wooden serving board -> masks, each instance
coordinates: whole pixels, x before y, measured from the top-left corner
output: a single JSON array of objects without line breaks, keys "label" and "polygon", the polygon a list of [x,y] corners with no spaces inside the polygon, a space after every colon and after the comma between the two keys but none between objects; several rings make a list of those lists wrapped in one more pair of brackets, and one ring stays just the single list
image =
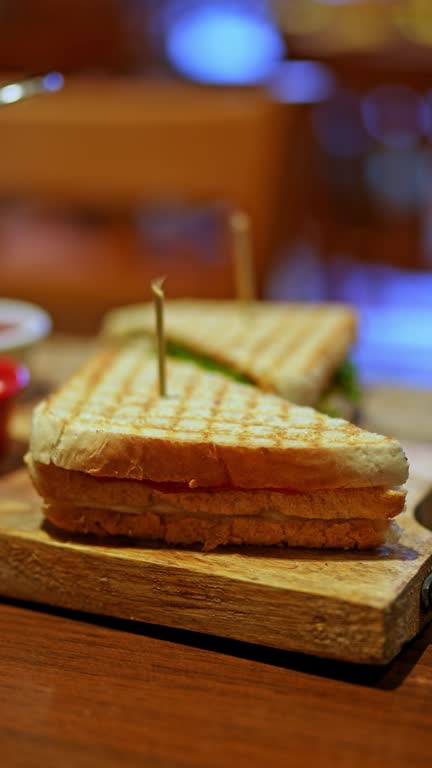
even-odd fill
[{"label": "wooden serving board", "polygon": [[411,478],[407,512],[398,518],[404,531],[399,545],[374,552],[360,553],[254,548],[234,549],[205,553],[192,549],[172,549],[162,546],[99,542],[62,536],[44,524],[39,502],[23,469],[0,480],[0,595],[66,608],[197,631],[275,647],[363,663],[386,663],[398,653],[404,643],[414,636],[432,616],[421,608],[420,594],[423,581],[432,570],[432,532],[418,523],[414,516],[414,508],[428,493],[432,483],[421,475]]}]

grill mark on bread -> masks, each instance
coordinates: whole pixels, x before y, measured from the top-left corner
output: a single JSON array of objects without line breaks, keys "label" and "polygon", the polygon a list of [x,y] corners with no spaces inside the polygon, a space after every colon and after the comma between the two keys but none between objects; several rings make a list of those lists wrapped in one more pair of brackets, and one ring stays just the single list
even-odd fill
[{"label": "grill mark on bread", "polygon": [[[301,339],[310,324],[310,317],[305,316],[297,321],[297,327],[291,328],[286,342],[282,347],[277,355],[274,354],[274,349],[271,358],[271,365],[277,365],[280,360],[285,358],[287,354],[292,352],[300,342]],[[286,333],[287,323],[286,318],[282,318],[276,330],[273,338],[276,339]]]},{"label": "grill mark on bread", "polygon": [[[198,355],[202,354],[204,345],[206,352],[206,356],[210,357],[214,361],[230,367],[235,371],[248,377],[255,384],[257,380],[256,377],[247,367],[247,363],[238,360],[233,354],[221,352],[219,346],[214,343],[209,344],[204,337],[204,341],[199,339],[190,339],[187,332],[176,330],[170,331],[168,328],[168,339],[181,345],[189,351]],[[250,325],[247,324],[247,318],[245,317],[245,327],[241,324],[238,329],[236,335],[230,338],[230,346],[238,351],[250,332]],[[217,322],[215,321],[207,328],[207,332],[210,336],[214,333],[219,339],[219,328]],[[267,342],[267,334],[265,340]]]},{"label": "grill mark on bread", "polygon": [[[82,395],[77,400],[71,411],[68,419],[65,419],[56,441],[52,449],[52,453],[55,453],[63,437],[66,428],[74,421],[79,419],[81,413],[91,394],[95,389],[105,374],[113,357],[113,352],[108,350],[101,353],[98,357],[91,360],[86,366],[85,370],[88,376]],[[53,396],[51,400],[48,400],[48,406],[55,406],[55,402],[62,394],[68,385],[66,384],[59,390],[58,394]],[[82,378],[82,372],[78,372],[72,379],[72,383],[76,379]]]},{"label": "grill mark on bread", "polygon": [[[257,316],[256,307],[240,307],[239,310],[242,314],[238,315],[240,319],[236,335],[230,339],[230,344],[231,348],[238,351],[244,346],[244,343],[248,338],[258,318]],[[233,367],[237,371],[250,377],[252,381],[256,380],[249,370],[247,361],[237,359],[235,355],[230,353],[226,354],[222,346],[222,353],[213,345],[212,357],[219,362],[227,364]],[[216,323],[215,334],[219,334],[219,324]],[[200,352],[200,345],[198,342],[195,348],[198,353]]]},{"label": "grill mark on bread", "polygon": [[[295,407],[287,401],[277,398],[271,402],[277,404],[278,418],[284,423],[283,427],[266,421],[264,415],[256,416],[255,409],[262,396],[259,390],[235,383],[217,374],[203,372],[187,363],[173,362],[171,366],[171,374],[188,370],[186,384],[182,386],[182,398],[169,422],[163,429],[169,434],[176,429],[181,419],[186,415],[206,422],[206,432],[210,436],[226,435],[232,433],[232,425],[242,427],[237,412],[229,406],[229,396],[233,389],[243,389],[242,403],[247,407],[245,414],[248,427],[268,427],[272,434],[277,436],[278,446],[286,435],[293,441],[304,440],[304,434],[314,433],[313,440],[317,431],[324,434],[328,442],[332,440],[331,420],[310,409],[304,410],[309,416],[313,414],[313,423],[308,416],[306,423],[294,424],[299,435],[290,433],[290,411]],[[200,416],[199,411],[195,408],[192,396],[195,391],[213,391],[209,386],[209,380],[216,383],[223,395],[221,398],[216,393],[212,407],[211,418]],[[133,432],[135,427],[147,426],[152,427],[152,411],[158,419],[158,405],[160,401],[156,393],[156,384],[152,385],[148,390],[148,398],[141,400],[139,405],[152,402],[152,409],[146,412],[142,422],[127,423],[128,429]],[[352,424],[338,420],[336,431],[338,439],[351,437],[355,439],[363,431]],[[133,370],[128,377],[130,384],[142,365],[154,365],[154,358],[139,357]],[[107,406],[109,417],[97,415],[101,426],[110,421],[114,421],[115,406]],[[92,393],[82,396],[82,402]],[[196,431],[182,427],[182,431]],[[105,372],[101,370],[99,380]],[[72,418],[79,419],[80,413]],[[93,415],[90,408],[89,419]],[[123,389],[120,398],[125,395]],[[372,443],[377,444],[376,438]]]},{"label": "grill mark on bread", "polygon": [[312,425],[312,430],[315,441],[319,447],[324,437],[324,430],[323,426],[324,424],[322,416],[317,410],[314,414],[314,419]]},{"label": "grill mark on bread", "polygon": [[241,431],[238,437],[239,445],[247,444],[250,440],[250,434],[249,430],[251,414],[256,410],[259,395],[259,391],[251,389],[245,403],[245,412],[244,410],[241,426]]},{"label": "grill mark on bread", "polygon": [[[106,407],[104,415],[105,418],[114,420],[115,416],[118,411],[119,407],[125,400],[127,396],[131,394],[132,390],[132,384],[142,366],[142,359],[138,354],[136,361],[123,381],[123,385],[113,397],[112,403]],[[147,400],[151,400],[151,392]],[[132,423],[132,429],[136,426]]]},{"label": "grill mark on bread", "polygon": [[[186,415],[196,419],[201,418],[204,425],[204,419],[194,407],[192,395],[196,390],[205,391],[207,386],[202,381],[215,380],[219,388],[216,392],[222,392],[222,398],[216,393],[211,412],[211,418],[205,417],[207,435],[223,435],[230,434],[233,426],[242,426],[237,412],[229,406],[229,396],[233,389],[241,387],[244,391],[242,402],[246,407],[245,415],[248,427],[268,427],[273,436],[277,436],[277,445],[280,445],[284,437],[288,435],[291,441],[304,440],[304,435],[313,433],[312,437],[324,434],[325,438],[331,442],[332,436],[331,420],[310,409],[304,410],[308,415],[306,423],[294,424],[298,435],[290,433],[290,410],[295,407],[287,401],[278,398],[273,402],[277,403],[278,418],[285,423],[282,427],[266,421],[264,415],[257,416],[255,412],[257,404],[262,398],[259,390],[235,383],[224,377],[211,373],[205,373],[186,363],[171,363],[171,371],[174,376],[176,370],[190,369],[185,385],[182,388],[182,398],[165,429],[167,434],[176,429],[181,419]],[[363,431],[352,424],[338,420],[336,431],[338,440],[351,437],[355,439]],[[159,399],[156,394],[156,387],[152,386],[144,403],[151,403],[157,419]],[[128,376],[130,384],[142,365],[153,365],[154,358],[138,358],[134,371]],[[152,426],[152,412],[147,411],[142,422],[127,425],[132,432],[135,426]],[[101,417],[101,425],[115,418],[115,406],[107,406],[109,418]],[[97,378],[102,378],[104,371],[101,370]],[[82,402],[89,396],[90,392],[82,397]],[[79,413],[72,418],[79,418]],[[124,389],[120,397],[124,397]],[[313,422],[309,421],[312,414]],[[184,432],[190,431],[183,427]],[[372,443],[377,444],[376,438]],[[383,442],[389,438],[382,438]]]},{"label": "grill mark on bread", "polygon": [[[329,342],[329,338],[332,334],[332,326],[335,326],[335,318],[327,318],[327,323],[330,327],[326,334],[322,338],[321,342],[311,349],[311,351],[309,355],[300,366],[301,370],[306,373],[314,369],[319,361],[325,359],[326,351],[328,350]],[[354,321],[351,327],[351,342],[353,342],[355,338],[355,332]],[[337,328],[333,328],[333,333],[337,332]]]},{"label": "grill mark on bread", "polygon": [[287,355],[294,356],[298,351],[298,350],[304,342],[308,335],[316,326],[319,321],[317,317],[318,312],[311,312],[310,315],[301,318],[302,325],[297,331],[297,333],[293,333],[291,340],[280,349],[278,354],[274,355],[271,359],[269,366],[274,369],[283,362],[287,363]]},{"label": "grill mark on bread", "polygon": [[[251,347],[249,351],[249,355],[243,363],[243,367],[245,371],[249,372],[252,360],[257,357],[259,353],[271,344],[282,325],[286,327],[286,320],[283,318],[278,317],[272,318],[272,322],[263,335],[258,337],[255,343]],[[250,328],[246,329],[246,333],[250,335]],[[257,380],[260,378],[255,375],[253,380]]]},{"label": "grill mark on bread", "polygon": [[204,433],[207,438],[211,435],[214,430],[214,424],[223,402],[228,388],[229,382],[224,376],[224,380],[220,384],[219,389],[217,390],[215,398],[211,408],[204,432]]},{"label": "grill mark on bread", "polygon": [[[278,427],[275,433],[277,444],[278,449],[281,449],[284,435],[283,433],[284,431],[282,428]],[[280,411],[279,418],[283,421],[286,417],[286,404],[283,400],[280,405]]]},{"label": "grill mark on bread", "polygon": [[[194,367],[187,379],[186,384],[184,385],[182,398],[175,413],[172,416],[168,429],[170,431],[175,431],[182,418],[186,412],[189,402],[197,386],[197,377],[196,370]],[[184,429],[185,432],[188,431]]]}]

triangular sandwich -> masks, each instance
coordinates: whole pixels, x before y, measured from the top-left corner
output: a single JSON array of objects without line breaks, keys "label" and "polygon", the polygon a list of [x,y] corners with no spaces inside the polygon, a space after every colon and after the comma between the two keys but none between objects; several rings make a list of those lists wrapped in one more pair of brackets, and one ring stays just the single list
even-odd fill
[{"label": "triangular sandwich", "polygon": [[[237,301],[211,301],[175,300],[166,302],[165,325],[169,355],[185,359],[190,358],[207,368],[223,368],[235,378],[252,382],[263,390],[278,394],[298,404],[312,405],[331,413],[337,408],[342,415],[350,416],[360,393],[353,369],[346,361],[355,339],[357,322],[353,309],[345,305],[328,303],[315,304],[256,302],[247,304]],[[110,338],[123,339],[138,335],[154,336],[154,310],[152,304],[141,304],[113,310],[106,315],[103,326],[103,333]]]},{"label": "triangular sandwich", "polygon": [[407,461],[397,440],[368,432],[340,419],[332,419],[308,407],[296,406],[281,398],[234,381],[218,373],[209,373],[187,362],[169,360],[167,369],[168,397],[158,395],[157,361],[144,342],[137,341],[101,353],[35,410],[28,462],[33,480],[44,501],[45,515],[54,523],[65,530],[104,535],[124,535],[181,544],[201,543],[208,549],[223,544],[262,544],[319,547],[368,548],[378,546],[386,541],[391,519],[403,509],[405,493],[398,488],[407,478]]}]

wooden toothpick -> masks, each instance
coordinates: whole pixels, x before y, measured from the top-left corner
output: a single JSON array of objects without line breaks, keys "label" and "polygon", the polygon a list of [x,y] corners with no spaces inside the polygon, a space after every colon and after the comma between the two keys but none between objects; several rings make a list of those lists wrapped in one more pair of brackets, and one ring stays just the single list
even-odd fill
[{"label": "wooden toothpick", "polygon": [[232,237],[232,253],[236,290],[236,295],[239,300],[249,302],[254,300],[256,296],[255,283],[255,273],[250,230],[250,220],[248,215],[241,211],[234,211],[230,217],[230,222]]},{"label": "wooden toothpick", "polygon": [[159,394],[162,398],[167,396],[166,381],[166,348],[164,328],[164,296],[163,285],[165,278],[161,277],[152,281],[151,286],[154,301],[156,321],[156,329],[158,353],[159,390]]}]

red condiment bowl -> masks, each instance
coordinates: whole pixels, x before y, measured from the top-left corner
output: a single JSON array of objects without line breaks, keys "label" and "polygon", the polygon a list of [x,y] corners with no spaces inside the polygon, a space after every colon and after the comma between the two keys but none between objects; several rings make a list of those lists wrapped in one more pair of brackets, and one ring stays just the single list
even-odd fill
[{"label": "red condiment bowl", "polygon": [[13,359],[5,357],[0,357],[0,457],[4,454],[8,444],[10,420],[11,415],[16,397],[26,386],[29,380],[29,373],[27,368]]}]

